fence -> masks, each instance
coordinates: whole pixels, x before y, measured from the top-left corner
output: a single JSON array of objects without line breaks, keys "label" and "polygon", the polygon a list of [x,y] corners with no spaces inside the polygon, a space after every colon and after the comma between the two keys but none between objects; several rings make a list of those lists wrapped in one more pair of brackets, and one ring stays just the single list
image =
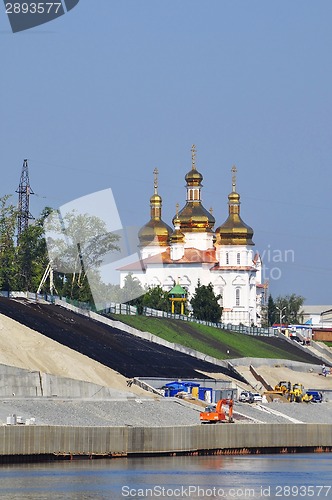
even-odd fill
[{"label": "fence", "polygon": [[274,330],[271,328],[249,327],[244,325],[238,325],[219,323],[221,322],[216,323],[197,319],[192,316],[189,316],[177,314],[173,314],[168,312],[157,310],[151,308],[145,307],[143,310],[143,315],[155,317],[172,319],[186,321],[204,325],[220,329],[237,332],[243,333],[249,335],[255,335],[274,336],[275,334]]},{"label": "fence", "polygon": [[[12,291],[0,291],[0,296],[12,298],[24,298],[32,300],[44,300],[53,303],[56,299],[60,299],[81,309],[97,312],[102,315],[114,314],[133,315],[137,315],[137,307],[126,304],[110,303],[106,304],[102,310],[98,310],[91,304],[63,297],[60,297],[47,294],[38,294],[30,292]],[[243,325],[237,325],[211,322],[197,319],[192,316],[173,314],[169,312],[152,309],[153,308],[143,307],[142,315],[146,316],[171,319],[176,320],[180,320],[208,326],[229,331],[242,333],[247,335],[262,336],[273,336],[277,333],[271,328],[250,327]]]},{"label": "fence", "polygon": [[3,297],[16,299],[14,298],[23,298],[31,300],[44,300],[48,302],[54,302],[55,296],[48,294],[39,294],[31,292],[25,291],[0,291],[0,296]]}]

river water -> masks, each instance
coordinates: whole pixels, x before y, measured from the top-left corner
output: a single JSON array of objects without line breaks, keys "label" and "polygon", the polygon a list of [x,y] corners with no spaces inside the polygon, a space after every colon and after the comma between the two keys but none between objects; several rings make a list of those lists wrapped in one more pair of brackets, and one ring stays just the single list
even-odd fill
[{"label": "river water", "polygon": [[0,465],[0,498],[8,500],[66,500],[105,499],[109,500],[134,499],[155,499],[159,498],[176,499],[189,498],[202,499],[247,499],[251,498],[290,499],[332,499],[332,454],[294,454],[284,455],[209,456],[195,457],[124,458],[112,459],[56,462],[39,464]]}]

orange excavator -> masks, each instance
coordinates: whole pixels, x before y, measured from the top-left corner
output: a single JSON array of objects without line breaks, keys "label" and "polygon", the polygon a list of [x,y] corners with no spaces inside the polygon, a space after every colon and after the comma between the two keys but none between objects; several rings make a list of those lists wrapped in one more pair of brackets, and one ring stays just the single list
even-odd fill
[{"label": "orange excavator", "polygon": [[[217,402],[216,406],[210,405],[206,407],[204,411],[200,413],[200,417],[201,423],[214,423],[223,422],[232,423],[234,422],[233,417],[233,399],[222,399]],[[227,413],[224,408],[225,406],[228,407]]]}]

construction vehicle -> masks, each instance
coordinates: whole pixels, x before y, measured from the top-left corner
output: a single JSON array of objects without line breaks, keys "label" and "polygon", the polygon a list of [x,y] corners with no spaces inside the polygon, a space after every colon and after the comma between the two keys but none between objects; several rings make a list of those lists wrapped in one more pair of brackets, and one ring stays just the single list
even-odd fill
[{"label": "construction vehicle", "polygon": [[302,384],[296,383],[297,384],[293,384],[293,386],[291,390],[287,391],[287,397],[290,402],[296,401],[294,402],[300,402],[302,401],[302,397],[304,394],[304,389]]},{"label": "construction vehicle", "polygon": [[[222,399],[217,402],[216,406],[210,405],[206,407],[204,411],[200,413],[200,417],[201,423],[219,423],[223,422],[232,423],[234,422],[233,417],[233,399]],[[224,406],[228,407],[228,411],[224,410]]]},{"label": "construction vehicle", "polygon": [[289,381],[281,381],[275,386],[274,390],[280,392],[285,393],[291,390],[291,382]]},{"label": "construction vehicle", "polygon": [[287,403],[288,399],[287,401],[286,393],[280,390],[268,390],[263,393],[263,394],[268,402],[272,402],[276,400]]},{"label": "construction vehicle", "polygon": [[299,383],[295,383],[292,387],[291,382],[281,381],[275,386],[273,391],[265,391],[264,394],[267,397],[268,401],[272,401],[275,399],[285,402],[310,402],[313,400],[313,396],[310,392],[306,392],[303,385]]},{"label": "construction vehicle", "polygon": [[283,402],[287,402],[287,392],[292,389],[291,388],[291,382],[287,381],[281,381],[273,388],[275,389],[266,390],[263,394],[266,398],[268,402],[272,402],[274,400],[282,401]]},{"label": "construction vehicle", "polygon": [[293,385],[292,390],[288,391],[287,392],[287,397],[290,402],[309,402],[313,399],[312,395],[306,393],[303,385],[298,383],[294,384]]}]

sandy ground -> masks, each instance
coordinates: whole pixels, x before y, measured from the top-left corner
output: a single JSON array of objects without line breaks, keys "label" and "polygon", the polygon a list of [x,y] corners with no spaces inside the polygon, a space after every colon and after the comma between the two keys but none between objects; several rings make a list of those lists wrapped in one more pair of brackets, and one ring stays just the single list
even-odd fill
[{"label": "sandy ground", "polygon": [[[319,374],[321,370],[321,366],[317,366],[313,372],[308,364],[308,371],[305,372],[293,370],[287,367],[281,365],[272,367],[264,364],[264,360],[262,360],[262,364],[254,369],[274,388],[280,381],[290,381],[292,385],[296,383],[302,384],[306,390],[312,389],[323,390],[332,390],[332,375],[325,377]],[[251,372],[249,365],[239,365],[235,367],[239,373],[248,381],[248,384],[236,382],[237,388],[263,393],[265,389],[261,382],[258,381]],[[233,380],[231,378],[221,373],[213,373],[201,372],[215,379],[231,381]]]},{"label": "sandy ground", "polygon": [[147,392],[134,385],[128,390],[127,383],[127,379],[115,371],[73,350],[66,347],[11,319],[6,316],[0,314],[0,363],[6,365],[14,366],[25,369],[31,370],[35,370],[56,375],[90,382],[122,391],[148,396]]},{"label": "sandy ground", "polygon": [[[286,367],[280,366],[273,366],[261,365],[256,369],[263,378],[274,388],[280,381],[290,381],[292,385],[296,383],[302,384],[306,390],[311,389],[316,389],[320,390],[327,389],[332,389],[332,375],[325,377],[319,374],[320,367],[317,367],[317,372],[309,372],[311,371],[304,372],[296,371]],[[247,366],[238,366],[237,369],[247,379],[246,375],[249,370]],[[254,385],[258,392],[264,389],[261,384],[261,383],[254,379]]]}]

